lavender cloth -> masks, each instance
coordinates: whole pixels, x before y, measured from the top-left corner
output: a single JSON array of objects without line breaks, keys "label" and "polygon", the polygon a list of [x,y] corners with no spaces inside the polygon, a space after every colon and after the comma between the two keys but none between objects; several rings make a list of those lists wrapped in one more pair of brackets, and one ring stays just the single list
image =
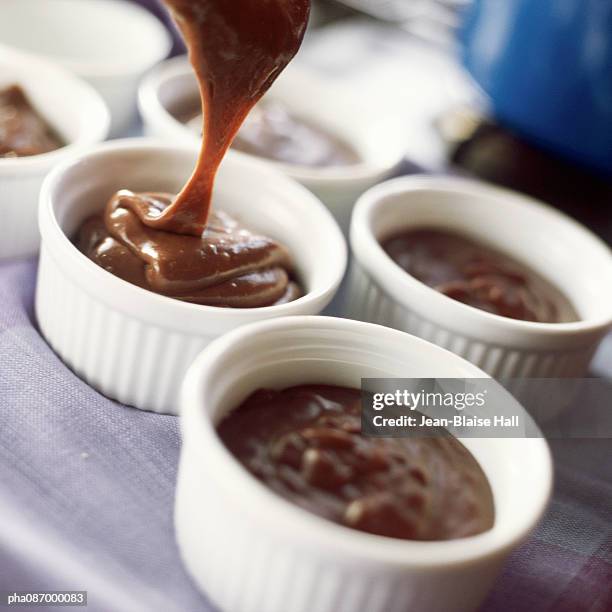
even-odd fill
[{"label": "lavender cloth", "polygon": [[[172,517],[174,486],[180,443],[177,418],[155,415],[120,406],[96,393],[69,371],[43,341],[34,324],[33,303],[36,263],[28,261],[0,264],[0,590],[88,590],[91,612],[192,612],[213,610],[183,570],[174,540]],[[612,507],[611,440],[554,442],[557,484],[553,503],[542,525],[526,544],[514,554],[484,608],[484,612],[575,611],[605,612],[612,609]]]},{"label": "lavender cloth", "polygon": [[172,505],[180,442],[177,418],[150,414],[121,406],[99,395],[71,373],[43,341],[33,323],[33,299],[36,265],[31,261],[0,265],[0,590],[89,590],[89,610],[98,612],[179,611],[212,609],[191,584],[180,563],[173,536]]}]

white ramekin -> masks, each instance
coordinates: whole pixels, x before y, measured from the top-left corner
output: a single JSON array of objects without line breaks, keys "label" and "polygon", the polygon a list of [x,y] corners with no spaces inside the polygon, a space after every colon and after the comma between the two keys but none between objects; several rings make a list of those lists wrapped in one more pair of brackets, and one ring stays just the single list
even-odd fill
[{"label": "white ramekin", "polygon": [[157,412],[176,413],[178,409],[178,391],[184,374],[194,357],[215,338],[246,323],[287,315],[318,314],[334,295],[346,267],[346,246],[340,230],[325,207],[306,189],[263,164],[231,155],[223,163],[216,183],[215,206],[232,213],[249,227],[282,241],[293,255],[306,295],[292,303],[257,309],[227,309],[190,304],[156,294],[129,284],[100,268],[79,251],[70,240],[83,220],[103,207],[113,193],[120,189],[177,192],[187,179],[195,163],[198,147],[167,146],[137,139],[107,143],[82,157],[56,168],[43,184],[40,205],[41,253],[36,300],[36,313],[41,330],[50,344],[65,362],[90,384],[109,397],[132,406]]},{"label": "white ramekin", "polygon": [[[612,324],[612,256],[608,247],[593,234],[565,215],[525,196],[479,182],[461,178],[412,176],[389,181],[365,193],[356,205],[351,225],[351,246],[353,255],[345,313],[353,318],[382,324],[412,333],[446,348],[469,360],[494,377],[579,377],[585,374],[596,348]],[[580,322],[548,324],[518,321],[484,312],[448,298],[411,277],[390,259],[378,241],[403,228],[426,226],[449,229],[471,236],[510,255],[528,266],[559,287],[571,300],[579,313]]]},{"label": "white ramekin", "polygon": [[[312,168],[265,160],[311,190],[326,204],[344,231],[348,230],[352,207],[360,194],[389,175],[400,163],[405,153],[405,135],[389,117],[376,115],[371,108],[363,108],[358,102],[298,65],[290,65],[265,97],[283,103],[297,115],[324,127],[341,137],[358,151],[363,162],[352,166]],[[177,120],[170,111],[178,106],[199,99],[197,84],[191,67],[186,57],[177,57],[162,63],[144,79],[139,92],[139,106],[147,135],[177,142],[199,142],[198,134]]]},{"label": "white ramekin", "polygon": [[197,358],[187,375],[182,392],[182,422],[183,444],[179,469],[175,511],[176,533],[182,557],[193,579],[222,610],[232,612],[463,612],[475,609],[488,592],[506,557],[524,540],[543,514],[551,493],[552,467],[547,443],[543,438],[495,439],[468,438],[462,440],[481,465],[492,487],[497,514],[493,529],[477,536],[446,542],[412,542],[379,537],[338,526],[308,512],[279,497],[245,471],[219,440],[214,427],[219,419],[257,388],[281,388],[304,383],[324,383],[359,387],[361,377],[486,377],[482,371],[451,353],[422,340],[388,328],[353,321],[321,317],[293,317],[251,325],[220,338]]},{"label": "white ramekin", "polygon": [[37,209],[39,192],[44,177],[53,166],[65,158],[86,147],[105,139],[108,131],[109,118],[107,109],[99,95],[88,85],[72,75],[49,63],[5,47],[0,46],[0,88],[14,84],[22,87],[35,107],[68,145],[46,154],[18,158],[0,159],[0,259],[30,255],[38,251],[39,235],[37,220]]},{"label": "white ramekin", "polygon": [[171,47],[171,38],[164,25],[148,11],[132,2],[121,0],[3,0],[0,4],[0,42],[54,61],[86,80],[98,90],[111,110],[111,136],[118,136],[128,130],[136,117],[136,102],[138,85],[145,72],[168,55]]}]

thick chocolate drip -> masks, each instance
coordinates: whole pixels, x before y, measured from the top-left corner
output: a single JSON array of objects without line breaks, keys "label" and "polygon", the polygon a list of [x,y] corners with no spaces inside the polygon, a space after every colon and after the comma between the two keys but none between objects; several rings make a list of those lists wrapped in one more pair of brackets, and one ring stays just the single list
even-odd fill
[{"label": "thick chocolate drip", "polygon": [[198,78],[204,113],[204,136],[200,156],[193,175],[171,205],[162,211],[142,208],[137,210],[142,222],[157,229],[198,236],[202,234],[208,218],[215,174],[226,152],[245,117],[298,51],[306,28],[311,0],[164,0],[185,37],[190,57]]},{"label": "thick chocolate drip", "polygon": [[14,85],[0,91],[0,158],[9,158],[31,156],[46,153],[64,146],[63,142],[33,107],[21,87]]},{"label": "thick chocolate drip", "polygon": [[79,249],[101,267],[126,281],[157,293],[185,301],[209,306],[242,308],[270,306],[297,299],[302,294],[299,286],[291,280],[292,261],[286,249],[271,239],[255,234],[241,227],[235,220],[221,212],[213,213],[203,237],[187,236],[155,229],[141,223],[141,216],[163,213],[174,197],[167,194],[135,194],[122,190],[111,199],[104,214],[92,217],[82,225],[77,241]]},{"label": "thick chocolate drip", "polygon": [[93,217],[84,224],[77,239],[79,248],[97,264],[126,281],[161,294],[204,305],[241,308],[270,306],[294,300],[301,295],[301,290],[292,279],[292,261],[286,249],[271,239],[249,232],[224,213],[209,214],[213,184],[218,166],[244,118],[296,53],[304,36],[311,0],[165,0],[184,35],[199,82],[205,115],[203,144],[195,171],[179,195],[119,192],[109,202],[104,216]]},{"label": "thick chocolate drip", "polygon": [[219,424],[218,433],[225,445],[247,470],[278,494],[311,512],[350,528],[388,537],[416,540],[446,540],[474,535],[489,530],[494,524],[494,506],[492,493],[486,477],[475,459],[461,443],[449,435],[440,437],[373,438],[360,435],[360,390],[320,385],[306,385],[279,391],[259,390]]},{"label": "thick chocolate drip", "polygon": [[422,228],[403,231],[383,241],[382,246],[392,259],[412,276],[449,297],[474,307],[505,317],[534,322],[553,323],[577,321],[578,315],[569,300],[553,285],[525,266],[505,255],[460,235],[435,229]]}]

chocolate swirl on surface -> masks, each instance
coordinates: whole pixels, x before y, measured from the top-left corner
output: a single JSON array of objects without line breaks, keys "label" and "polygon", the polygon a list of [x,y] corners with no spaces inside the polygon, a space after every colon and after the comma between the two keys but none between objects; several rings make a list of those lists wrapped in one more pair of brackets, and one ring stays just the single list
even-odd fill
[{"label": "chocolate swirl on surface", "polygon": [[258,390],[219,424],[218,434],[227,448],[249,472],[282,497],[315,514],[350,528],[393,538],[416,540],[446,540],[470,536],[489,530],[494,524],[494,500],[488,480],[477,461],[459,441],[451,436],[387,438],[361,436],[361,391],[354,389],[323,385],[303,385],[279,391]]},{"label": "chocolate swirl on surface", "polygon": [[130,283],[160,294],[196,304],[221,307],[248,308],[271,306],[294,300],[301,296],[302,292],[298,284],[292,280],[292,262],[288,251],[273,240],[246,230],[227,214],[221,212],[213,213],[202,237],[186,236],[151,228],[140,222],[141,214],[163,213],[173,199],[173,195],[152,193],[134,194],[128,191],[121,191],[112,198],[106,208],[105,214],[92,217],[81,226],[77,240],[77,247],[100,267]]},{"label": "chocolate swirl on surface", "polygon": [[570,301],[559,289],[527,267],[504,254],[461,235],[430,228],[420,228],[400,232],[384,240],[381,246],[396,263],[413,277],[452,299],[485,311],[509,318],[533,322],[554,323],[577,321],[579,317]]}]

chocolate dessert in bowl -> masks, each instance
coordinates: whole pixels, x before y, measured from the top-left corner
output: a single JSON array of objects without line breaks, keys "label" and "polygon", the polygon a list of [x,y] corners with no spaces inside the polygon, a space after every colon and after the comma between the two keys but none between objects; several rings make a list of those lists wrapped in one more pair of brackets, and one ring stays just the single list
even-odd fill
[{"label": "chocolate dessert in bowl", "polygon": [[103,98],[111,113],[111,137],[117,137],[132,129],[136,118],[136,102],[138,86],[144,74],[159,62],[167,57],[172,45],[170,35],[162,23],[139,3],[113,0],[2,0],[2,11],[0,21],[0,41],[16,49],[53,61],[93,86]]},{"label": "chocolate dessert in bowl", "polygon": [[[212,343],[196,360],[187,375],[181,392],[183,444],[176,493],[175,524],[181,556],[194,580],[220,609],[241,612],[290,612],[306,610],[321,612],[404,612],[408,610],[475,610],[485,597],[506,558],[534,528],[548,503],[553,472],[547,442],[540,437],[518,438],[369,438],[360,433],[359,407],[361,378],[487,377],[480,369],[446,350],[399,331],[360,322],[322,317],[294,317],[259,323],[236,330]],[[526,422],[532,422],[523,409],[510,399]]]},{"label": "chocolate dessert in bowl", "polygon": [[[177,412],[177,386],[191,358],[213,338],[245,323],[290,314],[317,314],[332,299],[346,267],[346,248],[341,234],[331,215],[310,192],[263,163],[229,154],[216,172],[227,148],[247,111],[298,49],[308,12],[308,3],[296,3],[288,10],[283,4],[269,3],[266,26],[279,28],[274,39],[253,29],[252,20],[241,21],[242,11],[262,11],[246,0],[241,8],[208,1],[206,19],[200,20],[192,2],[167,1],[175,11],[192,49],[193,60],[201,76],[208,126],[198,158],[194,147],[172,147],[139,140],[113,142],[54,171],[47,181],[41,197],[41,232],[44,240],[37,296],[37,314],[42,331],[60,356],[91,384],[109,396],[136,407],[163,412]],[[227,31],[216,41],[208,35],[221,18]]]},{"label": "chocolate dessert in bowl", "polygon": [[351,317],[396,328],[420,336],[465,357],[494,377],[531,378],[584,377],[594,352],[612,324],[612,256],[607,245],[575,221],[552,208],[519,194],[462,178],[414,176],[393,180],[367,191],[356,206],[351,224],[351,248],[354,256],[345,311]]},{"label": "chocolate dessert in bowl", "polygon": [[[364,107],[360,99],[349,95],[302,66],[292,64],[249,115],[232,146],[240,154],[264,159],[314,192],[328,207],[344,231],[348,231],[351,209],[360,194],[389,175],[405,155],[405,138],[395,119],[373,112],[371,107]],[[143,80],[139,94],[139,106],[147,135],[175,142],[194,142],[203,128],[198,87],[192,68],[185,57],[176,57],[160,64]]]},{"label": "chocolate dessert in bowl", "polygon": [[0,215],[0,259],[34,254],[38,248],[39,236],[36,219],[39,191],[45,175],[57,163],[93,144],[104,140],[108,131],[109,115],[103,101],[90,86],[52,64],[0,46]]}]

